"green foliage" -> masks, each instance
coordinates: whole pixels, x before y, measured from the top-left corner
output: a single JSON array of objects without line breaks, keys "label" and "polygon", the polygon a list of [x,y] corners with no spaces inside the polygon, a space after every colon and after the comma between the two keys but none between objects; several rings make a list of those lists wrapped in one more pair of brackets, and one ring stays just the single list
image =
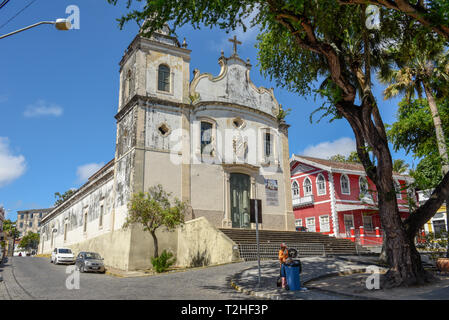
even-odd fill
[{"label": "green foliage", "polygon": [[54,195],[56,199],[56,200],[54,204],[55,207],[59,206],[61,204],[71,197],[76,191],[77,190],[71,189],[61,194],[58,192],[57,191]]},{"label": "green foliage", "polygon": [[165,271],[176,262],[173,253],[164,250],[159,257],[153,258],[151,260],[154,270],[158,273],[164,272]]},{"label": "green foliage", "polygon": [[183,223],[186,207],[185,203],[182,202],[175,198],[173,203],[170,199],[171,193],[166,192],[160,184],[154,187],[151,187],[147,193],[140,192],[132,195],[132,196],[128,204],[128,216],[123,226],[125,228],[129,227],[131,224],[138,223],[143,225],[145,231],[154,232],[160,227],[164,227],[170,231]]},{"label": "green foliage", "polygon": [[16,227],[14,221],[13,223],[10,219],[6,219],[5,221],[4,219],[3,229],[7,236],[13,238],[18,238],[20,235],[20,233]]},{"label": "green foliage", "polygon": [[28,250],[37,249],[38,247],[39,242],[40,238],[38,233],[34,233],[30,231],[29,233],[22,237],[22,238],[19,244],[19,247]]},{"label": "green foliage", "polygon": [[357,153],[356,151],[352,151],[346,158],[344,155],[338,154],[333,156],[329,158],[329,160],[334,161],[346,163],[361,163]]},{"label": "green foliage", "polygon": [[[399,104],[396,118],[397,120],[393,125],[389,126],[387,133],[395,151],[403,149],[408,153],[412,153],[415,158],[420,159],[420,161],[414,170],[410,170],[410,174],[415,180],[415,184],[417,188],[422,189],[434,188],[441,180],[441,168],[442,160],[438,152],[434,123],[426,99],[412,99],[408,101],[404,98]],[[449,128],[449,102],[445,99],[438,99],[438,105],[439,113],[443,128]],[[445,144],[449,146],[449,139],[447,139]]]},{"label": "green foliage", "polygon": [[440,257],[441,257],[441,253],[445,253],[448,243],[448,233],[444,231],[438,234],[435,234],[431,232],[426,234],[424,241],[417,244],[417,248],[427,251],[431,251],[431,259],[435,260]]},{"label": "green foliage", "polygon": [[393,161],[393,172],[397,172],[398,173],[403,174],[407,173],[409,166],[403,159],[397,159]]},{"label": "green foliage", "polygon": [[142,225],[144,230],[150,232],[153,237],[155,250],[154,257],[158,257],[158,247],[156,234],[156,230],[163,226],[167,231],[172,231],[177,227],[184,223],[186,208],[186,204],[180,201],[176,198],[171,202],[171,193],[166,192],[160,184],[156,186],[150,187],[148,192],[145,193],[141,192],[133,194],[128,204],[128,215],[123,226],[125,229],[136,223]]}]

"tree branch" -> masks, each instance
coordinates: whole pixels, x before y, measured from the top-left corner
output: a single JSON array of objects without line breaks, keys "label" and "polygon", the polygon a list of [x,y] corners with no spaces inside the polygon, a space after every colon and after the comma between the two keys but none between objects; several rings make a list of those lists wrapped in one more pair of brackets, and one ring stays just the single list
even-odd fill
[{"label": "tree branch", "polygon": [[419,3],[416,6],[409,1],[399,0],[394,1],[388,0],[338,0],[339,3],[343,5],[360,4],[371,4],[381,6],[401,12],[415,19],[425,26],[431,28],[435,32],[449,40],[449,27],[444,25],[440,24],[435,25],[433,21],[429,17],[430,13],[424,6]]}]

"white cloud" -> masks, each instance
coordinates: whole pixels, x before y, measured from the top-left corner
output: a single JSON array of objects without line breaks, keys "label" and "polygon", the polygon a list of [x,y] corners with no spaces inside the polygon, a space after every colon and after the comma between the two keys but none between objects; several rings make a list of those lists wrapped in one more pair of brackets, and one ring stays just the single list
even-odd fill
[{"label": "white cloud", "polygon": [[9,139],[5,137],[0,137],[0,187],[1,187],[13,181],[23,175],[26,169],[26,164],[24,156],[20,155],[16,156],[11,153],[9,146]]},{"label": "white cloud", "polygon": [[339,154],[347,157],[351,152],[356,151],[356,144],[355,140],[347,137],[345,137],[332,141],[322,142],[316,145],[312,145],[305,148],[301,154],[305,156],[315,157],[318,158],[327,159],[332,156]]},{"label": "white cloud", "polygon": [[63,112],[63,108],[58,105],[51,103],[49,103],[44,100],[39,100],[35,103],[27,106],[25,111],[23,113],[25,117],[30,117],[49,116],[53,116],[57,117],[61,116]]},{"label": "white cloud", "polygon": [[[225,35],[225,37],[220,39],[220,41],[213,41],[209,47],[215,52],[221,50],[225,51],[225,55],[231,55],[233,52],[233,48],[234,44],[228,40],[232,38],[236,35],[238,41],[242,42],[242,44],[237,46],[237,54],[241,46],[252,45],[256,40],[257,35],[259,32],[259,26],[257,25],[251,28],[251,22],[259,12],[256,8],[250,15],[242,20],[247,28],[245,32],[242,27],[239,27]],[[226,54],[228,52],[230,54]]]},{"label": "white cloud", "polygon": [[92,175],[104,166],[104,165],[103,161],[102,163],[92,163],[83,165],[78,167],[77,170],[78,182],[81,183],[87,181],[90,176]]}]

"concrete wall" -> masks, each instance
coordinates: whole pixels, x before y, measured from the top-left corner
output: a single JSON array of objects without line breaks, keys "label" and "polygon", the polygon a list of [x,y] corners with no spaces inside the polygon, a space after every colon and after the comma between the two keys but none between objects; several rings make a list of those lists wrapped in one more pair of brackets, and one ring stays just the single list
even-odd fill
[{"label": "concrete wall", "polygon": [[206,218],[202,217],[186,222],[184,226],[178,229],[178,234],[177,265],[182,266],[191,266],[212,265],[232,262],[240,259],[238,251],[233,248],[237,245],[232,240],[220,231],[215,228]]}]

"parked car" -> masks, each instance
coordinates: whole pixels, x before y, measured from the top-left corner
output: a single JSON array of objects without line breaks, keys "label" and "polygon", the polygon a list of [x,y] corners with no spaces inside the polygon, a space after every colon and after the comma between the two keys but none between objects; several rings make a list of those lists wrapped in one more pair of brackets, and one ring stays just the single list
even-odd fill
[{"label": "parked car", "polygon": [[91,271],[105,273],[105,269],[103,261],[104,260],[98,253],[92,252],[80,252],[77,257],[76,260],[75,264],[77,269],[81,272],[86,272]]},{"label": "parked car", "polygon": [[75,262],[75,258],[70,248],[55,248],[52,253],[50,262],[56,264],[62,263],[65,264],[74,264]]},{"label": "parked car", "polygon": [[296,229],[296,231],[301,232],[307,232],[307,228],[303,226],[297,226]]}]

